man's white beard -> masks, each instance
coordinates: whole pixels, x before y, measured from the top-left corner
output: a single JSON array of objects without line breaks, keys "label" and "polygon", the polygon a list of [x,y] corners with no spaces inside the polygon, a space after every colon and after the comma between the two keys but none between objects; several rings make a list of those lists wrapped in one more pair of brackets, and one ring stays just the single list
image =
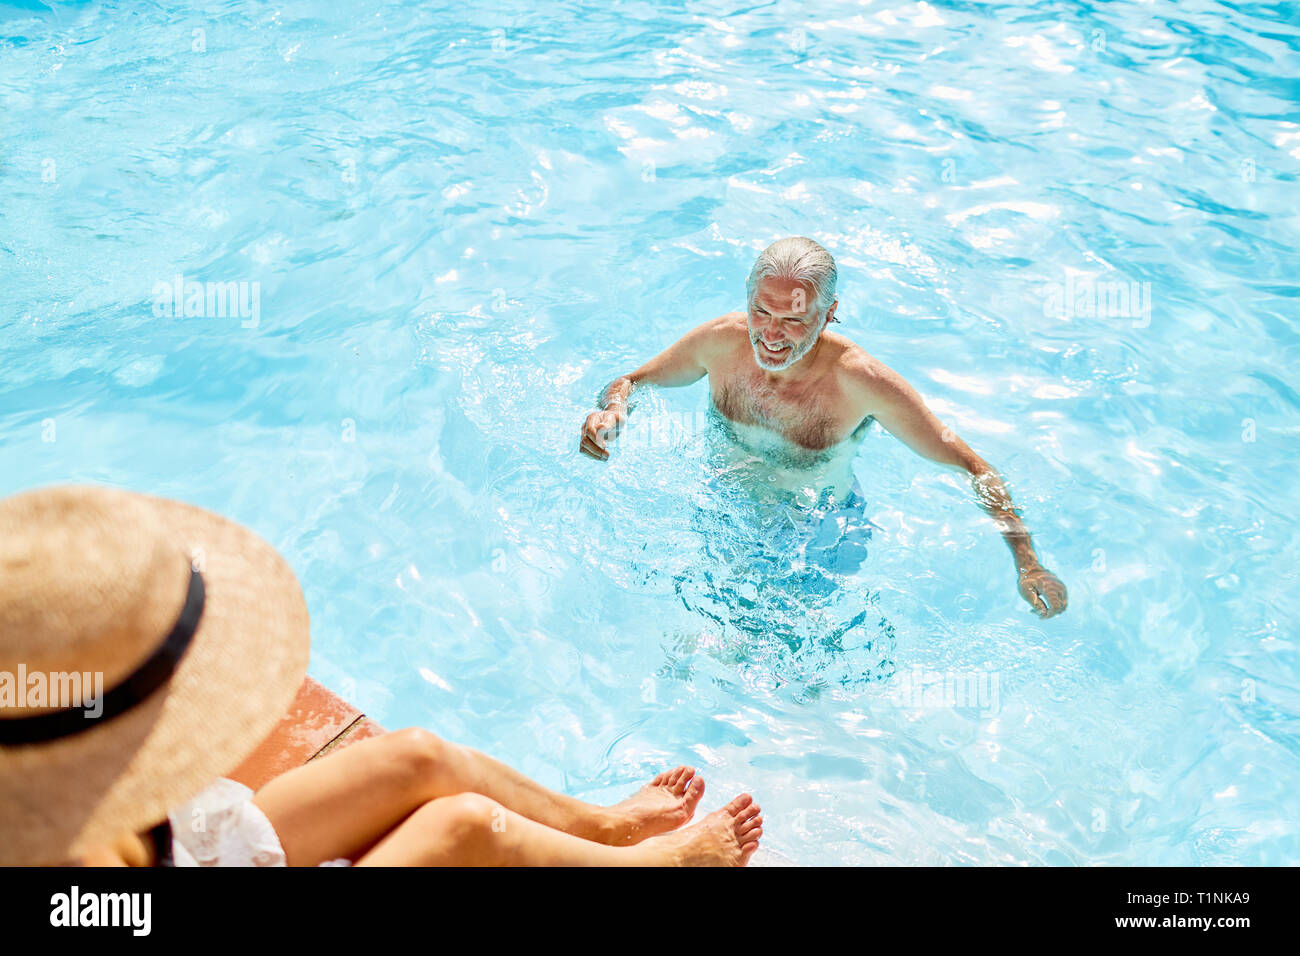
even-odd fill
[{"label": "man's white beard", "polygon": [[787,370],[807,355],[813,348],[825,328],[827,323],[825,313],[815,334],[809,336],[803,344],[789,349],[789,353],[784,361],[778,365],[770,364],[773,357],[761,343],[761,338],[755,338],[751,335],[751,342],[754,350],[756,361],[760,367],[766,371],[778,372]]}]

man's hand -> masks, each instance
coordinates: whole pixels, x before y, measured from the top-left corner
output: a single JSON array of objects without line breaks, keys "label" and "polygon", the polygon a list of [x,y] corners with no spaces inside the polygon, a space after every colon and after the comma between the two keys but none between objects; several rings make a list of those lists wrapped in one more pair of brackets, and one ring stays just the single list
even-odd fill
[{"label": "man's hand", "polygon": [[580,448],[581,453],[597,460],[606,461],[611,457],[607,442],[618,435],[626,423],[630,398],[634,390],[642,386],[678,387],[693,384],[708,374],[709,365],[717,355],[723,352],[738,330],[744,328],[744,316],[739,313],[729,313],[696,327],[663,352],[636,370],[613,381],[603,391],[597,401],[604,408],[589,415],[583,427]]},{"label": "man's hand", "polygon": [[611,457],[607,444],[608,440],[617,436],[626,421],[626,412],[619,408],[593,412],[587,418],[582,431],[580,449],[581,453],[598,460],[607,460]]},{"label": "man's hand", "polygon": [[1035,565],[1019,571],[1019,591],[1026,601],[1030,603],[1038,617],[1045,619],[1055,616],[1067,608],[1067,593],[1064,584],[1052,573],[1039,565]]}]

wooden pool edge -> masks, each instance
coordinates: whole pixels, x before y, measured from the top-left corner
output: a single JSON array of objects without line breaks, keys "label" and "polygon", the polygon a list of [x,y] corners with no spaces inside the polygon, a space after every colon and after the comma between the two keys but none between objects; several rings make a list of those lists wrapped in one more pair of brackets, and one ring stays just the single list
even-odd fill
[{"label": "wooden pool edge", "polygon": [[256,790],[281,774],[321,756],[367,738],[383,734],[385,730],[355,707],[310,677],[306,677],[295,698],[274,730],[243,762],[226,776]]}]

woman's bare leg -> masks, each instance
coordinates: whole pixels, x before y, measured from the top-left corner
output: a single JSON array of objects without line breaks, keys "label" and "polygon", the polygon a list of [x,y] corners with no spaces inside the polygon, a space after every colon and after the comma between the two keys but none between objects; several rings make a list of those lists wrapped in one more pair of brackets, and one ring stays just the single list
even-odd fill
[{"label": "woman's bare leg", "polygon": [[613,847],[590,842],[532,821],[479,794],[465,793],[434,800],[417,810],[357,862],[362,866],[461,866],[484,865],[509,866],[645,866],[689,865],[745,866],[758,844],[762,831],[761,811],[746,793],[694,826],[657,836],[631,846]]},{"label": "woman's bare leg", "polygon": [[270,820],[280,838],[290,865],[309,865],[340,857],[355,859],[422,805],[439,798],[465,793],[481,793],[522,816],[581,839],[624,846],[681,826],[691,818],[705,787],[689,766],[661,774],[634,796],[613,807],[596,806],[553,792],[480,752],[444,741],[426,731],[413,728],[362,741],[281,775],[258,791],[254,800]]}]

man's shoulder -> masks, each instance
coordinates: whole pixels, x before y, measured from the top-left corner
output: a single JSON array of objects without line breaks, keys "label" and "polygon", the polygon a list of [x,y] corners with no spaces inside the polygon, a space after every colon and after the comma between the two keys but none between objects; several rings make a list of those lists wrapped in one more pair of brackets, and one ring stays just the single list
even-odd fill
[{"label": "man's shoulder", "polygon": [[858,344],[839,333],[827,329],[823,334],[834,350],[832,356],[838,370],[843,374],[856,379],[867,379],[888,371],[887,367]]},{"label": "man's shoulder", "polygon": [[828,330],[824,333],[835,348],[834,360],[837,372],[842,382],[853,390],[865,394],[873,395],[896,386],[901,379],[897,373],[862,347],[841,334]]},{"label": "man's shoulder", "polygon": [[731,312],[709,320],[697,326],[688,333],[688,337],[693,338],[698,348],[709,354],[716,355],[735,347],[738,342],[748,342],[747,315],[743,312]]},{"label": "man's shoulder", "polygon": [[745,311],[733,311],[719,316],[704,324],[713,335],[733,337],[738,333],[743,334],[748,338],[748,317]]}]

